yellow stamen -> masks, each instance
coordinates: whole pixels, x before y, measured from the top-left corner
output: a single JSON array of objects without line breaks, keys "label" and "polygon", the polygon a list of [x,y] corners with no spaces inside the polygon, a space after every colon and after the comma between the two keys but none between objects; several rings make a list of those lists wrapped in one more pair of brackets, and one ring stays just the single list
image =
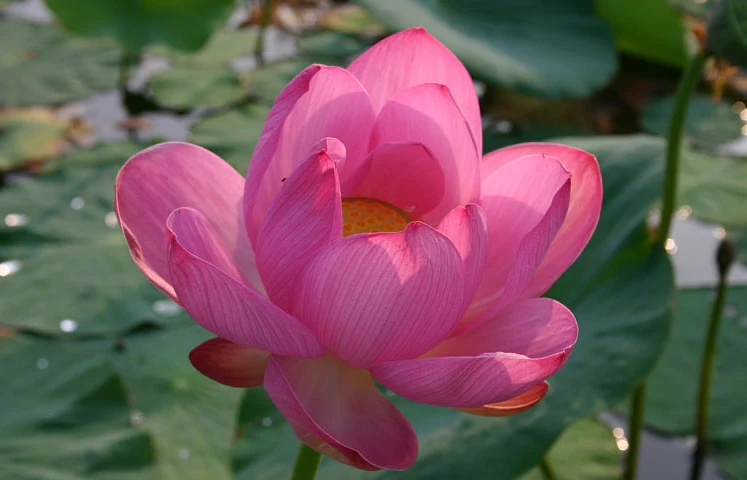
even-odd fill
[{"label": "yellow stamen", "polygon": [[347,236],[360,233],[385,232],[397,232],[403,230],[412,219],[408,214],[394,206],[374,199],[363,198],[342,199],[343,227],[343,236]]}]

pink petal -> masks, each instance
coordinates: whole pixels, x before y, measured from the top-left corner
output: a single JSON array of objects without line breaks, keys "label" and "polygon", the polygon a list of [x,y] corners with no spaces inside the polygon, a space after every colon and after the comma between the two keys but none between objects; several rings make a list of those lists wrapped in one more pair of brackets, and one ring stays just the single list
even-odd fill
[{"label": "pink petal", "polygon": [[245,192],[244,212],[249,235],[254,245],[262,221],[271,202],[282,186],[282,179],[287,177],[307,157],[310,150],[320,139],[327,137],[339,139],[346,148],[346,159],[340,166],[341,182],[353,176],[362,163],[367,151],[367,142],[375,117],[375,113],[365,90],[353,75],[341,68],[318,65],[312,65],[297,75],[279,95],[269,114],[248,170]]},{"label": "pink petal", "polygon": [[423,84],[401,91],[392,97],[383,107],[375,123],[371,138],[372,147],[386,143],[397,142],[418,142],[425,146],[440,165],[446,180],[444,198],[436,209],[423,218],[427,222],[436,223],[455,206],[477,201],[480,194],[479,163],[480,159],[480,151],[468,123],[457,106],[447,88],[442,85],[432,84]]},{"label": "pink petal", "polygon": [[535,271],[566,212],[570,175],[558,160],[545,155],[533,155],[506,164],[483,181],[483,197],[481,203],[488,219],[489,251],[485,273],[467,317],[474,318],[496,309],[496,302],[507,287],[507,283],[511,278],[513,291],[511,300],[516,298],[516,290],[520,290]]},{"label": "pink petal", "polygon": [[297,285],[293,313],[315,332],[321,343],[334,355],[356,368],[366,368],[379,362],[415,357],[429,350],[449,334],[458,320],[463,297],[463,268],[461,258],[450,240],[431,227],[419,222],[412,222],[402,232],[352,235],[332,244],[310,262]]},{"label": "pink petal", "polygon": [[590,239],[596,227],[599,218],[602,202],[602,181],[598,163],[594,156],[580,149],[563,145],[547,143],[525,143],[497,150],[486,155],[481,165],[482,178],[486,178],[491,173],[504,164],[514,159],[533,154],[545,154],[557,158],[571,174],[572,178],[568,212],[565,220],[534,276],[522,294],[522,298],[528,298],[540,295],[547,291],[557,279],[578,257]]},{"label": "pink petal", "polygon": [[480,416],[501,417],[514,415],[525,411],[534,406],[542,400],[549,389],[549,384],[545,381],[535,386],[518,396],[507,401],[488,404],[481,407],[460,409],[466,413]]},{"label": "pink petal", "polygon": [[428,149],[420,143],[386,143],[375,148],[368,156],[361,171],[362,180],[344,191],[344,195],[349,198],[374,198],[398,207],[415,218],[421,218],[437,207],[443,198],[445,181],[443,171]]},{"label": "pink petal", "polygon": [[308,360],[272,355],[265,376],[264,386],[271,399],[293,428],[300,440],[315,449],[339,461],[364,470],[392,469],[403,470],[411,466],[417,456],[417,438],[409,422],[399,411],[376,387],[366,371],[353,369],[329,357],[312,360]]},{"label": "pink petal", "polygon": [[480,110],[474,84],[469,74],[461,62],[451,51],[422,28],[412,28],[390,36],[376,44],[356,59],[348,68],[361,82],[369,93],[372,102],[377,111],[392,97],[402,90],[425,83],[433,83],[445,85],[449,89],[457,104],[468,120],[480,152],[482,148],[482,132]]},{"label": "pink petal", "polygon": [[215,381],[225,385],[242,388],[254,387],[262,384],[270,352],[245,347],[217,337],[204,342],[190,352],[189,358],[193,366],[202,374]]},{"label": "pink petal", "polygon": [[182,306],[202,327],[227,340],[238,344],[275,353],[311,358],[323,355],[323,349],[308,328],[260,295],[237,280],[230,271],[223,270],[225,256],[206,217],[194,209],[183,208],[174,211],[168,221],[171,234],[168,244],[170,276],[174,288]]},{"label": "pink petal", "polygon": [[200,147],[185,143],[169,142],[156,145],[140,152],[131,158],[122,168],[117,177],[115,187],[115,209],[135,262],[149,280],[170,297],[176,299],[169,275],[166,249],[164,245],[167,218],[172,211],[180,207],[198,207],[209,219],[211,225],[218,235],[217,239],[250,285],[258,290],[264,291],[255,266],[253,251],[246,235],[241,210],[243,179],[235,170],[216,155]]},{"label": "pink petal", "polygon": [[371,372],[379,382],[399,395],[417,402],[457,408],[476,408],[493,403],[506,401],[519,396],[555,373],[562,367],[577,339],[577,325],[573,314],[561,304],[551,299],[541,298],[527,300],[508,307],[492,320],[464,334],[448,339],[427,354],[425,358],[384,363],[374,367]]},{"label": "pink petal", "polygon": [[457,249],[463,262],[465,270],[465,293],[462,312],[466,310],[476,291],[483,274],[486,262],[488,250],[488,241],[487,220],[482,208],[474,204],[469,204],[463,207],[457,207],[448,214],[439,224],[437,229],[451,240]]},{"label": "pink petal", "polygon": [[337,139],[325,139],[304,163],[295,169],[271,204],[258,235],[256,246],[257,265],[270,299],[281,308],[287,309],[289,300],[294,288],[294,282],[307,263],[314,257],[319,250],[333,241],[342,238],[342,219],[340,186],[336,167],[337,159],[331,158],[328,151],[345,150]]}]

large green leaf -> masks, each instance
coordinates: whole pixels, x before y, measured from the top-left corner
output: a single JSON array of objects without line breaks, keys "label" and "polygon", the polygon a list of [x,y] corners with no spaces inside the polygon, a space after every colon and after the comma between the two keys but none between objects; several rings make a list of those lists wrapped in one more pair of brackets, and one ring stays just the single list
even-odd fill
[{"label": "large green leaf", "polygon": [[[690,101],[687,114],[684,133],[688,145],[695,149],[707,151],[713,151],[724,144],[740,138],[744,122],[740,120],[739,112],[732,111],[731,106],[724,101],[716,102],[706,95],[696,95]],[[674,103],[674,98],[671,94],[653,101],[644,108],[641,119],[641,127],[648,132],[663,136],[666,136]]]},{"label": "large green leaf", "polygon": [[98,91],[115,87],[119,60],[118,52],[110,46],[66,38],[54,27],[18,22],[1,21],[0,26],[2,33],[0,44],[0,106],[11,105],[25,105],[58,104],[88,96]]},{"label": "large green leaf", "polygon": [[399,30],[413,26],[423,26],[459,56],[476,78],[505,87],[550,97],[572,97],[585,96],[606,85],[616,70],[616,50],[608,26],[594,14],[593,2],[589,0],[476,0],[465,3],[457,0],[357,0],[390,29]]},{"label": "large green leaf", "polygon": [[213,32],[225,22],[235,6],[234,0],[188,0],[174,1],[152,0],[110,0],[103,2],[96,0],[46,0],[47,5],[66,29],[75,34],[88,37],[111,37],[128,51],[139,52],[149,46],[161,45],[185,51],[195,51],[202,47]]},{"label": "large green leaf", "polygon": [[146,480],[154,477],[152,446],[148,434],[130,425],[130,410],[123,385],[108,364],[107,359],[114,351],[112,343],[99,341],[74,342],[53,342],[48,340],[14,337],[0,340],[0,381],[3,386],[0,396],[0,467],[3,480],[68,480],[82,478],[116,480]]},{"label": "large green leaf", "polygon": [[51,110],[36,108],[38,109],[8,109],[0,112],[0,171],[19,167],[29,162],[42,160],[57,155],[65,144],[65,137],[68,127],[68,121],[57,118]]},{"label": "large green leaf", "polygon": [[228,68],[181,67],[177,66],[159,73],[152,78],[149,83],[153,96],[157,103],[166,107],[185,110],[196,107],[213,107],[225,105],[235,102],[247,95],[248,89],[243,85],[239,75],[235,72]]},{"label": "large green leaf", "polygon": [[187,360],[189,350],[211,336],[196,325],[185,328],[155,331],[146,329],[117,340],[56,341],[19,336],[0,341],[0,357],[5,367],[0,374],[4,386],[2,394],[3,408],[0,412],[0,464],[12,467],[12,476],[3,475],[4,480],[93,478],[98,479],[232,479],[230,459],[241,391],[217,384],[198,373]]},{"label": "large green leaf", "polygon": [[[712,289],[687,289],[678,292],[671,338],[662,357],[650,377],[647,400],[646,421],[649,425],[661,430],[683,436],[693,435],[699,369],[714,293]],[[709,454],[721,468],[734,478],[747,478],[747,412],[744,407],[747,396],[744,380],[747,375],[747,365],[744,361],[744,349],[747,342],[747,287],[734,287],[729,289],[717,345],[717,356],[711,395],[711,411],[709,417]]]},{"label": "large green leaf", "polygon": [[616,0],[597,0],[596,5],[597,13],[608,22],[613,31],[618,48],[622,51],[651,60],[676,67],[683,67],[687,60],[686,35],[686,28],[681,14],[675,10],[668,0],[627,0],[623,2]]},{"label": "large green leaf", "polygon": [[716,3],[710,20],[709,20],[707,36],[709,49],[715,54],[733,64],[743,67],[747,67],[747,0],[721,0]]},{"label": "large green leaf", "polygon": [[266,117],[270,109],[263,105],[253,104],[202,120],[193,127],[189,140],[214,152],[230,163],[243,175],[245,174],[253,151],[258,140]]},{"label": "large green leaf", "polygon": [[[740,137],[743,124],[738,114],[733,112],[726,102],[715,103],[707,96],[696,96],[691,101],[685,125],[685,139],[681,162],[679,204],[690,205],[695,217],[737,228],[747,227],[747,210],[743,207],[747,201],[747,158],[730,156],[719,153],[724,144]],[[643,113],[642,127],[650,132],[662,135],[666,134],[673,103],[673,97],[664,97],[647,106]],[[662,156],[664,146],[662,141]]]},{"label": "large green leaf", "polygon": [[114,367],[121,376],[128,393],[133,399],[133,405],[142,416],[142,427],[152,435],[158,462],[159,479],[176,480],[231,479],[231,454],[242,390],[223,386],[205,377],[195,370],[188,360],[188,351],[212,336],[198,326],[194,325],[189,327],[162,331],[156,333],[146,332],[131,335],[122,339],[123,352],[113,360]]},{"label": "large green leaf", "polygon": [[[649,371],[663,348],[668,329],[669,303],[673,287],[671,266],[664,254],[653,248],[644,225],[645,214],[658,197],[661,179],[660,143],[649,136],[558,140],[586,148],[599,157],[605,184],[605,197],[599,227],[585,252],[549,293],[568,305],[576,315],[580,326],[580,338],[565,367],[552,379],[550,392],[538,406],[522,414],[510,418],[492,419],[470,416],[453,410],[420,405],[395,397],[394,401],[413,424],[420,438],[420,458],[410,470],[400,473],[389,471],[370,473],[355,472],[332,461],[323,462],[323,478],[427,478],[432,479],[477,478],[511,479],[527,471],[541,459],[566,428],[578,420],[609,408],[625,398]],[[243,415],[248,424],[239,446],[237,462],[241,479],[272,479],[287,476],[294,457],[293,433],[260,392],[249,392],[252,415]]]},{"label": "large green leaf", "polygon": [[[75,153],[57,162],[55,168],[65,164],[69,167],[35,178],[26,178],[0,192],[0,261],[6,270],[0,269],[3,297],[0,307],[0,324],[52,334],[83,334],[120,332],[146,322],[169,323],[185,321],[186,316],[145,280],[130,258],[125,241],[113,212],[113,185],[119,166],[142,146],[131,144],[109,146],[96,149],[101,161],[119,160],[115,163],[93,168],[72,168],[77,162]],[[85,165],[91,152],[84,152],[82,161]],[[110,155],[105,152],[107,148],[114,149]]]}]

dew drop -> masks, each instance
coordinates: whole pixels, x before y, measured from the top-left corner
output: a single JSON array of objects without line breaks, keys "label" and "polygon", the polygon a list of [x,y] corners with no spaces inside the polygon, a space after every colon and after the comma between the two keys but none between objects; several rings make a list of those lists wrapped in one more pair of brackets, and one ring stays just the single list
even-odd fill
[{"label": "dew drop", "polygon": [[264,417],[263,419],[262,417],[261,423],[263,427],[270,427],[273,423],[273,422],[272,418],[268,417]]},{"label": "dew drop", "polygon": [[652,228],[656,227],[660,224],[661,216],[661,211],[657,208],[652,208],[647,215],[647,225]]},{"label": "dew drop", "polygon": [[11,227],[19,227],[28,224],[28,216],[21,214],[7,214],[4,219],[6,226]]},{"label": "dew drop", "polygon": [[22,262],[19,260],[11,260],[0,263],[0,277],[6,277],[11,275],[19,271],[22,266]]},{"label": "dew drop", "polygon": [[677,214],[678,218],[683,220],[687,219],[691,216],[692,212],[692,207],[688,205],[683,205],[685,206],[681,206],[677,211]]},{"label": "dew drop", "polygon": [[178,457],[182,460],[186,460],[190,457],[190,453],[189,449],[183,448],[178,451]]},{"label": "dew drop", "polygon": [[624,451],[628,450],[629,446],[627,439],[622,438],[616,440],[617,447],[620,451]]},{"label": "dew drop", "polygon": [[165,299],[163,300],[159,300],[154,302],[152,307],[154,312],[159,315],[167,317],[171,317],[179,314],[182,310],[180,306],[170,300]]},{"label": "dew drop", "polygon": [[506,134],[511,132],[513,128],[513,126],[510,121],[506,120],[501,120],[497,122],[496,121],[495,127],[494,127],[497,132],[502,134]]},{"label": "dew drop", "polygon": [[385,395],[390,398],[394,398],[396,395],[393,391],[389,390],[386,390]]},{"label": "dew drop", "polygon": [[678,248],[674,240],[675,239],[670,238],[666,240],[665,245],[665,249],[668,254],[673,255],[677,253]]},{"label": "dew drop", "polygon": [[104,220],[107,227],[114,229],[118,228],[119,224],[118,219],[115,212],[108,212],[105,216]]},{"label": "dew drop", "polygon": [[143,413],[139,411],[135,410],[131,412],[130,417],[130,421],[133,426],[137,426],[142,425],[145,419],[145,417]]},{"label": "dew drop", "polygon": [[81,197],[74,197],[70,202],[70,207],[75,210],[81,210],[85,205],[85,200]]},{"label": "dew drop", "polygon": [[739,321],[739,325],[742,329],[743,328],[747,329],[747,316],[742,316]]},{"label": "dew drop", "polygon": [[39,358],[36,363],[36,367],[41,370],[43,370],[49,367],[49,363],[48,359],[44,358]]},{"label": "dew drop", "polygon": [[738,309],[736,305],[732,303],[728,303],[724,308],[724,316],[728,318],[732,318],[736,317],[738,313]]},{"label": "dew drop", "polygon": [[712,233],[715,238],[721,240],[725,238],[726,236],[726,232],[724,228],[722,227],[718,227],[713,230]]},{"label": "dew drop", "polygon": [[69,333],[73,332],[77,329],[78,325],[77,321],[73,320],[74,319],[66,318],[68,319],[63,319],[60,323],[59,327],[62,332]]},{"label": "dew drop", "polygon": [[623,429],[619,427],[615,427],[612,432],[614,437],[617,439],[621,439],[625,437],[625,434]]}]

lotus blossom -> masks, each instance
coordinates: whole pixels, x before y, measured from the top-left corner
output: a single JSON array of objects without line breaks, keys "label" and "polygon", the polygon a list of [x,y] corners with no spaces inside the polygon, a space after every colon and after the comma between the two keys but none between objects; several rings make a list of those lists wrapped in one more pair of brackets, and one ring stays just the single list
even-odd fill
[{"label": "lotus blossom", "polygon": [[473,82],[463,65],[448,49],[419,27],[392,35],[373,46],[345,68],[313,64],[298,74],[276,98],[252,157],[246,179],[216,155],[190,143],[164,143],[139,152],[124,165],[116,181],[116,211],[135,262],[149,280],[216,337],[196,347],[189,356],[195,368],[211,379],[236,387],[262,386],[304,444],[359,469],[406,469],[416,460],[418,445],[412,426],[375,383],[409,400],[489,416],[513,414],[535,405],[547,391],[546,379],[562,368],[577,339],[577,324],[572,312],[555,300],[540,297],[577,258],[597,226],[603,192],[596,158],[580,149],[550,143],[526,143],[482,154],[481,116]]}]

